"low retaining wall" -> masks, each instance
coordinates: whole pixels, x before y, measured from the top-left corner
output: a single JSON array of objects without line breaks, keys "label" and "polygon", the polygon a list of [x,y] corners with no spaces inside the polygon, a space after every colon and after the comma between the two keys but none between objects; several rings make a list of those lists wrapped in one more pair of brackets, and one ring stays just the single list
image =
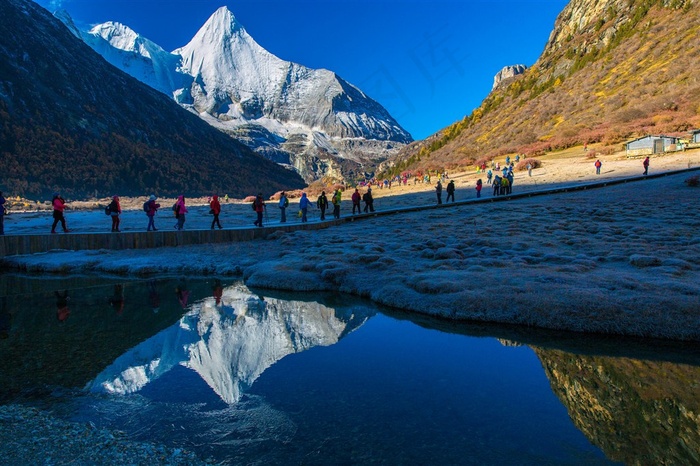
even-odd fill
[{"label": "low retaining wall", "polygon": [[148,249],[189,245],[225,243],[262,239],[275,232],[290,232],[300,230],[319,230],[344,223],[382,216],[425,210],[448,208],[458,206],[506,201],[522,198],[598,188],[607,186],[668,176],[700,170],[700,166],[687,169],[636,177],[602,181],[588,184],[562,187],[500,196],[466,200],[448,204],[415,206],[378,211],[368,214],[362,214],[324,221],[272,226],[260,228],[244,228],[217,230],[194,230],[172,231],[105,233],[86,233],[23,235],[8,235],[0,236],[0,258],[7,256],[42,253],[54,250],[97,250]]}]

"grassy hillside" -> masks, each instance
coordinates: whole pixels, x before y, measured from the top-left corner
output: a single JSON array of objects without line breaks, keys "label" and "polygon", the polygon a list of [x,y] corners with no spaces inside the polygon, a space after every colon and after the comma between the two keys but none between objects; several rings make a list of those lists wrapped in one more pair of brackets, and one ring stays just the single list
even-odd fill
[{"label": "grassy hillside", "polygon": [[602,153],[617,151],[626,140],[649,134],[664,134],[688,137],[688,130],[700,128],[700,79],[696,76],[700,65],[700,14],[695,0],[611,0],[596,2],[589,0],[572,0],[558,18],[548,44],[538,62],[523,74],[507,81],[486,97],[479,108],[466,117],[425,140],[413,144],[400,153],[386,173],[415,169],[450,169],[508,153],[534,155],[587,143],[600,143]]}]

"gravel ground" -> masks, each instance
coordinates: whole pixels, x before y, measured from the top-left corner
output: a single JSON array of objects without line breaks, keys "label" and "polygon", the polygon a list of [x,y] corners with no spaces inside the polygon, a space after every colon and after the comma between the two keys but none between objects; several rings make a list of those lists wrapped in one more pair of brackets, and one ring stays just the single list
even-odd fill
[{"label": "gravel ground", "polygon": [[120,465],[200,465],[207,464],[188,451],[148,443],[134,442],[127,439],[123,433],[96,428],[90,424],[74,423],[59,420],[36,409],[14,405],[0,406],[0,464],[5,465]]}]

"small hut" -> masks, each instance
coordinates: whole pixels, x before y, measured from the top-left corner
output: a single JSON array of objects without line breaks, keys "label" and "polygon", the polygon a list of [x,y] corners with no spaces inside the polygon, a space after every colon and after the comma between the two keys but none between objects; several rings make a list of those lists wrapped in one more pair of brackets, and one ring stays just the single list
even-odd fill
[{"label": "small hut", "polygon": [[660,135],[648,135],[631,141],[630,141],[625,144],[626,152],[627,157],[635,157],[663,153],[677,150],[677,138],[675,137]]}]

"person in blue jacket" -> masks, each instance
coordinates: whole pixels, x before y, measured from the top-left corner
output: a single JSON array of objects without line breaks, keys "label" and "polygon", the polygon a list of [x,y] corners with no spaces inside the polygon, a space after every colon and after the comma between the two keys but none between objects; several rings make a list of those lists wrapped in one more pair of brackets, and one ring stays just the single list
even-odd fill
[{"label": "person in blue jacket", "polygon": [[299,207],[302,213],[302,217],[301,221],[303,222],[307,222],[307,211],[309,207],[312,207],[312,203],[308,198],[306,194],[307,193],[302,193],[301,199],[300,199],[299,203]]}]

